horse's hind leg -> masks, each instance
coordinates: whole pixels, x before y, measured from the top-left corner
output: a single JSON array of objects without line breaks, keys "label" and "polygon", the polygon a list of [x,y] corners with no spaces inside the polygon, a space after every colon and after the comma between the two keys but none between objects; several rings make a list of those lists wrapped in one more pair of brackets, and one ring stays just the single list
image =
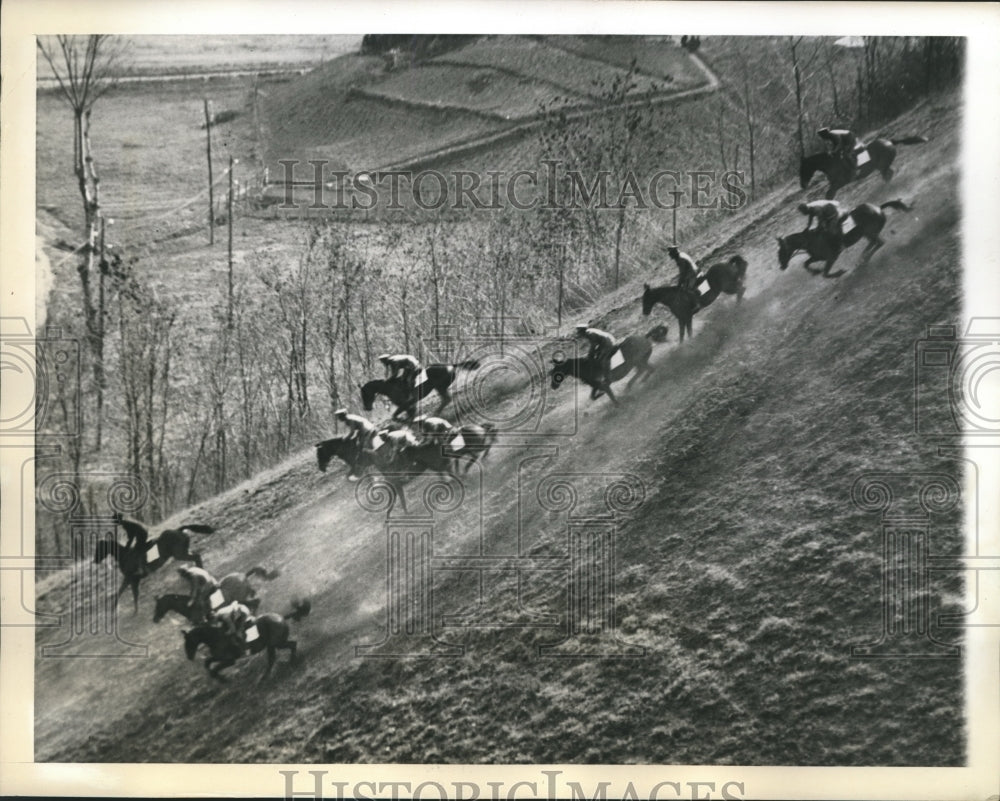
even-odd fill
[{"label": "horse's hind leg", "polygon": [[439,395],[441,399],[441,402],[437,410],[438,415],[451,401],[451,397],[446,389],[441,389],[443,390],[439,390]]}]

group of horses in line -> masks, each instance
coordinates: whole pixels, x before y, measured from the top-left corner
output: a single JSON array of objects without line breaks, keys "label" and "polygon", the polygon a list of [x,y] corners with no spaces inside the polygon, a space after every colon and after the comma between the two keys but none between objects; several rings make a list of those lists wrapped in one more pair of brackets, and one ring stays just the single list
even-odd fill
[{"label": "group of horses in line", "polygon": [[[861,255],[861,264],[865,264],[885,243],[881,235],[887,223],[886,209],[908,212],[914,208],[899,198],[881,204],[863,203],[841,216],[840,222],[842,233],[840,237],[833,236],[819,227],[778,237],[778,262],[781,270],[786,270],[795,254],[805,253],[808,259],[801,265],[813,274],[829,278],[839,277],[845,270],[832,271],[832,267],[844,250],[865,239],[867,243]],[[843,186],[876,173],[887,183],[892,177],[897,145],[913,145],[928,142],[924,136],[889,138],[880,136],[863,145],[864,161],[852,170],[842,159],[831,153],[823,152],[804,157],[800,163],[800,187],[806,190],[816,173],[825,174],[828,183],[825,199],[832,200]],[[686,332],[690,336],[692,319],[695,313],[715,300],[719,293],[735,294],[739,303],[745,291],[746,262],[737,254],[727,262],[710,266],[703,276],[710,289],[699,297],[691,291],[672,284],[653,288],[645,284],[642,299],[643,314],[648,316],[655,304],[659,303],[667,307],[679,321],[681,342]],[[812,268],[813,262],[824,262],[824,268]]]},{"label": "group of horses in line", "polygon": [[[240,657],[267,652],[267,667],[260,680],[271,672],[279,650],[289,650],[293,664],[296,659],[297,642],[291,638],[289,622],[302,619],[312,610],[309,599],[293,600],[290,609],[284,614],[268,612],[257,615],[261,601],[251,580],[257,577],[269,582],[278,576],[278,572],[257,565],[244,573],[229,573],[217,581],[219,597],[216,607],[235,601],[242,603],[255,615],[256,638],[242,645],[206,617],[205,610],[193,603],[190,594],[169,593],[155,597],[153,622],[158,623],[169,613],[177,613],[194,625],[183,631],[185,655],[193,661],[200,645],[205,645],[209,652],[204,661],[205,668],[214,679],[226,680],[220,671],[235,664]],[[115,598],[115,604],[130,587],[133,598],[134,613],[138,613],[139,585],[144,578],[160,569],[169,560],[191,563],[203,569],[201,554],[191,549],[191,534],[212,534],[216,530],[211,526],[199,523],[189,523],[174,529],[163,530],[155,537],[146,537],[145,548],[123,544],[110,532],[96,542],[94,561],[96,565],[111,556],[116,562],[123,579]],[[132,527],[142,527],[138,522],[128,521]]]}]

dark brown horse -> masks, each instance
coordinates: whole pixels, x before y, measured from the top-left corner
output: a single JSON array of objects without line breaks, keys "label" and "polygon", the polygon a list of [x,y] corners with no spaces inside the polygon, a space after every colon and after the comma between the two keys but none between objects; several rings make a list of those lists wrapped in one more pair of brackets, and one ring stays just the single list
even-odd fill
[{"label": "dark brown horse", "polygon": [[616,406],[618,401],[611,388],[610,384],[621,379],[630,372],[634,372],[626,387],[631,387],[633,383],[646,377],[652,370],[649,361],[652,351],[652,342],[666,342],[667,330],[665,325],[652,328],[645,336],[629,335],[619,343],[615,353],[620,355],[620,361],[612,355],[612,368],[610,372],[609,380],[605,380],[605,374],[600,365],[587,357],[578,357],[566,359],[552,359],[553,366],[549,373],[553,390],[558,388],[568,376],[572,376],[591,387],[591,400],[596,399],[605,393]]},{"label": "dark brown horse", "polygon": [[698,310],[700,303],[698,291],[673,285],[666,285],[653,288],[647,283],[644,287],[642,302],[643,316],[649,316],[655,304],[659,303],[667,307],[673,314],[678,321],[680,329],[680,342],[684,341],[686,331],[688,336],[692,336],[692,321],[694,313]]},{"label": "dark brown horse", "polygon": [[[837,278],[846,270],[829,271],[843,250],[852,246],[865,237],[869,242],[862,254],[862,263],[866,263],[876,251],[885,244],[880,235],[887,221],[885,209],[908,211],[912,208],[900,199],[894,199],[878,206],[868,203],[862,204],[840,218],[842,237],[836,238],[819,229],[793,233],[785,237],[778,237],[779,249],[779,265],[782,270],[787,269],[790,260],[796,252],[805,251],[809,257],[802,266],[814,274],[821,274],[827,278]],[[821,270],[808,266],[814,261],[825,261],[825,268]]]},{"label": "dark brown horse", "polygon": [[867,144],[858,156],[859,163],[853,173],[840,157],[826,152],[817,153],[804,157],[800,163],[800,184],[802,189],[807,188],[814,174],[818,171],[825,175],[830,184],[825,197],[832,200],[839,189],[852,181],[860,180],[877,171],[887,183],[893,175],[892,164],[896,156],[896,145],[913,145],[928,142],[927,138],[922,136],[909,136],[900,138],[877,138]]},{"label": "dark brown horse", "polygon": [[123,578],[116,597],[116,605],[127,588],[131,587],[134,604],[134,612],[138,612],[138,600],[139,584],[144,577],[163,566],[168,559],[192,562],[199,566],[202,564],[200,554],[190,551],[190,540],[189,531],[200,533],[211,533],[215,530],[209,526],[198,524],[190,524],[177,529],[164,530],[158,537],[146,541],[146,549],[141,553],[135,548],[123,545],[110,536],[98,541],[95,550],[94,563],[100,563],[108,556],[114,557]]},{"label": "dark brown horse", "polygon": [[[829,272],[843,249],[843,240],[817,228],[790,234],[784,237],[777,237],[779,248],[779,265],[781,270],[787,269],[791,258],[798,252],[805,251],[809,258],[801,265],[812,274],[821,274],[826,278],[834,278],[844,274],[844,270]],[[809,266],[813,261],[822,261],[826,264],[822,270]]]},{"label": "dark brown horse", "polygon": [[415,392],[411,389],[403,378],[372,380],[360,386],[363,408],[371,412],[376,396],[381,395],[389,399],[397,408],[392,417],[394,420],[405,414],[409,420],[415,417],[418,403],[432,392],[437,392],[441,400],[436,415],[452,401],[448,388],[454,383],[458,370],[473,370],[479,367],[478,360],[468,360],[454,364],[430,364],[423,372],[424,380],[417,383]]},{"label": "dark brown horse", "polygon": [[867,239],[868,243],[862,253],[861,262],[866,263],[885,243],[881,237],[881,233],[887,222],[886,209],[893,209],[908,212],[914,208],[900,199],[896,199],[881,204],[877,206],[870,203],[861,204],[842,218],[843,244],[845,248],[852,246],[863,238]]},{"label": "dark brown horse", "polygon": [[[372,470],[381,474],[394,491],[393,500],[386,514],[391,513],[395,498],[399,500],[403,510],[407,511],[403,482],[404,478],[428,472],[451,476],[456,461],[455,455],[434,442],[427,441],[395,453],[390,445],[385,444],[373,452],[363,449],[358,441],[342,436],[329,439],[316,444],[318,467],[324,473],[330,461],[336,457],[345,462],[357,476],[361,476]],[[483,440],[484,445],[487,437],[484,429]]]},{"label": "dark brown horse", "polygon": [[708,284],[708,290],[702,293],[700,300],[701,308],[705,308],[713,302],[720,293],[735,294],[739,303],[745,293],[745,277],[748,264],[743,257],[737,254],[731,257],[728,261],[712,265],[706,272],[702,280]]},{"label": "dark brown horse", "polygon": [[206,645],[211,653],[203,662],[211,677],[225,681],[221,671],[233,665],[238,659],[247,654],[256,654],[266,649],[268,658],[267,668],[260,680],[268,676],[276,660],[276,650],[290,650],[292,663],[296,661],[297,642],[290,639],[290,627],[287,621],[296,621],[305,617],[311,612],[311,603],[307,600],[293,602],[291,611],[282,616],[274,613],[266,613],[257,617],[252,627],[255,636],[242,647],[219,625],[201,624],[192,629],[183,631],[185,652],[188,659],[193,660],[200,645]]}]

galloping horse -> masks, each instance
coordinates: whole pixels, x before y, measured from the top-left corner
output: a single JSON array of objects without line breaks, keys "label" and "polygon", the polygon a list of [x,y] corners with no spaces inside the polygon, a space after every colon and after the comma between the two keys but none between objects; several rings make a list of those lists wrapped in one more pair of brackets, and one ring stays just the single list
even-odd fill
[{"label": "galloping horse", "polygon": [[[146,574],[151,573],[164,565],[168,559],[173,558],[178,561],[193,562],[200,567],[202,563],[200,555],[189,550],[190,538],[188,532],[205,533],[215,532],[212,527],[200,524],[189,524],[177,529],[164,530],[158,537],[148,540],[145,552],[141,554],[134,548],[123,545],[110,536],[97,542],[95,552],[94,563],[100,563],[109,555],[115,558],[123,579],[116,597],[116,605],[127,588],[131,587],[134,604],[134,613],[138,612],[138,595],[139,583]],[[145,575],[142,569],[145,565]]]},{"label": "galloping horse", "polygon": [[451,399],[448,389],[455,381],[458,370],[473,370],[479,367],[478,360],[468,360],[453,364],[431,364],[424,370],[425,380],[417,384],[415,393],[400,376],[395,379],[374,379],[360,386],[363,408],[367,411],[371,411],[377,394],[388,398],[397,408],[392,416],[394,420],[404,413],[411,419],[416,416],[417,404],[434,390],[439,394],[441,402],[435,414],[440,414],[441,410],[450,403]]},{"label": "galloping horse", "polygon": [[692,318],[699,305],[699,296],[697,291],[673,285],[665,285],[652,289],[648,283],[644,285],[644,291],[642,299],[643,316],[649,316],[655,303],[660,303],[668,308],[678,321],[680,328],[680,342],[684,341],[686,331],[688,336],[692,336]]},{"label": "galloping horse", "polygon": [[700,299],[701,309],[713,303],[720,293],[735,294],[739,304],[745,292],[745,277],[748,264],[739,254],[733,256],[726,262],[714,264],[706,271],[704,280],[709,284],[709,290],[702,294]]},{"label": "galloping horse", "polygon": [[622,378],[634,369],[634,373],[626,386],[630,387],[636,381],[647,376],[653,369],[648,363],[652,350],[652,342],[662,342],[666,340],[667,330],[665,326],[656,326],[644,336],[630,335],[623,339],[616,350],[622,357],[622,361],[611,369],[609,379],[605,382],[600,365],[587,357],[578,357],[560,360],[553,357],[550,373],[552,390],[557,389],[567,376],[572,376],[591,387],[591,400],[596,399],[605,393],[614,404],[618,406],[618,401],[611,388],[610,384]]},{"label": "galloping horse", "polygon": [[889,208],[907,212],[912,211],[912,206],[907,204],[900,199],[896,199],[881,204],[877,206],[870,203],[861,204],[842,219],[846,222],[849,218],[855,225],[843,235],[843,244],[845,248],[850,247],[859,241],[863,237],[869,241],[861,255],[862,263],[866,263],[876,251],[885,244],[880,235],[887,221],[885,209]]},{"label": "galloping horse", "polygon": [[[784,237],[777,237],[779,248],[779,262],[781,271],[787,269],[790,259],[796,252],[805,251],[808,255],[808,259],[802,266],[813,274],[821,274],[826,278],[835,278],[843,274],[844,270],[830,272],[832,266],[839,256],[843,248],[843,240],[833,238],[827,233],[820,229],[812,229],[807,231],[793,233]],[[813,268],[808,265],[815,261],[825,261],[824,269]]]},{"label": "galloping horse", "polygon": [[[407,447],[397,454],[387,445],[373,452],[365,451],[358,441],[342,436],[316,443],[318,467],[324,473],[332,457],[340,458],[359,476],[373,469],[380,473],[394,490],[394,498],[398,498],[404,511],[407,511],[402,476],[432,472],[450,476],[455,462],[452,453],[447,453],[439,444],[427,441],[413,447]],[[485,445],[485,429],[481,439]],[[392,503],[387,513],[391,513]]]},{"label": "galloping horse", "polygon": [[209,648],[210,654],[203,662],[212,678],[226,680],[220,673],[247,653],[255,654],[267,649],[268,665],[260,680],[268,676],[276,660],[276,650],[290,650],[292,663],[296,661],[297,642],[290,639],[290,628],[287,621],[296,621],[305,617],[311,612],[311,603],[307,600],[292,602],[292,609],[283,616],[273,613],[266,613],[255,618],[257,637],[241,648],[220,626],[201,624],[192,629],[183,631],[185,652],[188,659],[193,660],[199,646],[203,644]]},{"label": "galloping horse", "polygon": [[[799,251],[804,251],[810,256],[802,266],[814,274],[821,274],[827,278],[834,278],[843,274],[845,270],[829,271],[843,249],[853,246],[863,237],[869,241],[862,254],[862,263],[866,263],[876,251],[885,244],[879,235],[888,221],[884,210],[890,208],[908,212],[913,208],[898,198],[877,206],[869,203],[861,204],[849,213],[842,215],[840,223],[843,229],[849,222],[851,226],[838,241],[833,239],[825,232],[820,229],[794,233],[784,237],[778,237],[780,269],[785,270],[792,256]],[[808,266],[812,261],[825,261],[825,267],[822,271]]]},{"label": "galloping horse", "polygon": [[877,138],[864,146],[869,160],[858,166],[852,178],[846,164],[838,156],[825,152],[816,153],[802,158],[800,165],[800,187],[805,190],[816,171],[824,173],[830,183],[825,197],[832,200],[839,189],[852,181],[861,180],[876,171],[880,173],[884,181],[889,181],[894,173],[891,167],[896,155],[896,145],[914,145],[928,142],[927,138],[922,136],[909,136],[900,138]]},{"label": "galloping horse", "polygon": [[[200,609],[193,606],[189,595],[171,593],[156,597],[153,622],[157,623],[169,612],[175,612],[183,616],[192,623],[197,624],[205,622],[205,618]],[[260,598],[251,598],[241,602],[254,613],[260,605]]]}]

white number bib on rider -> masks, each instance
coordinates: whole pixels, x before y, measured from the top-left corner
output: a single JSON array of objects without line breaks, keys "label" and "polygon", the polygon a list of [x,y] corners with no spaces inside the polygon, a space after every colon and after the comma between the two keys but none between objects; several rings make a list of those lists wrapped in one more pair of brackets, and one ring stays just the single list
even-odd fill
[{"label": "white number bib on rider", "polygon": [[150,545],[146,552],[146,562],[153,562],[159,558],[159,553],[157,545],[155,544]]},{"label": "white number bib on rider", "polygon": [[209,602],[212,609],[216,609],[225,604],[225,598],[221,590],[215,590],[209,597]]},{"label": "white number bib on rider", "polygon": [[859,168],[870,161],[870,157],[867,150],[862,150],[857,153],[857,165]]},{"label": "white number bib on rider", "polygon": [[450,444],[452,449],[456,451],[462,450],[465,446],[465,442],[461,432],[452,439]]},{"label": "white number bib on rider", "polygon": [[424,368],[418,375],[416,381],[416,386],[420,386],[427,381],[427,373]]},{"label": "white number bib on rider", "polygon": [[842,221],[841,226],[842,233],[846,234],[855,228],[855,224],[852,217],[848,216]]},{"label": "white number bib on rider", "polygon": [[248,644],[258,639],[259,633],[256,625],[252,625],[246,629],[245,634],[245,642]]},{"label": "white number bib on rider", "polygon": [[372,446],[374,450],[378,450],[384,443],[384,441],[379,435],[375,435],[372,441]]},{"label": "white number bib on rider", "polygon": [[620,350],[616,350],[612,355],[610,362],[611,369],[614,369],[623,364],[624,364],[624,358]]}]

